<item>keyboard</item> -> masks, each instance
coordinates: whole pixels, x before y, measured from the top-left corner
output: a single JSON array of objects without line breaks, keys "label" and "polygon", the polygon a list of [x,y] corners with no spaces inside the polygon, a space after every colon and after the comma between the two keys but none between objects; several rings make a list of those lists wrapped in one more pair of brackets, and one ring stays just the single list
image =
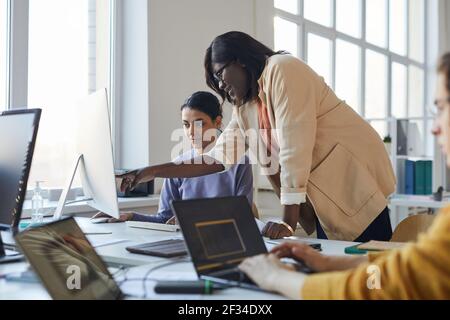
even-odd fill
[{"label": "keyboard", "polygon": [[245,273],[240,270],[236,268],[231,268],[233,269],[230,269],[214,272],[208,275],[210,276],[226,280],[228,280],[244,284],[256,285],[255,284]]},{"label": "keyboard", "polygon": [[138,221],[126,221],[126,223],[127,227],[154,230],[172,232],[176,232],[180,230],[180,229],[179,225],[175,225],[159,223],[144,222]]},{"label": "keyboard", "polygon": [[126,247],[126,250],[132,253],[154,256],[159,257],[170,258],[175,257],[184,256],[188,254],[186,246],[185,241],[181,239],[171,239],[169,240],[159,241],[157,242],[147,243],[135,246]]}]

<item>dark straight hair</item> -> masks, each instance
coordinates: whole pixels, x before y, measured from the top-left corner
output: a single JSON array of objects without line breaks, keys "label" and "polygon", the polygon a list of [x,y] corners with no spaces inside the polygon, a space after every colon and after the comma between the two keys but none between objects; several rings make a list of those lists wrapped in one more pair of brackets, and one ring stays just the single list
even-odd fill
[{"label": "dark straight hair", "polygon": [[441,57],[438,67],[438,71],[439,73],[443,73],[446,77],[446,83],[447,91],[450,95],[450,52],[445,54]]},{"label": "dark straight hair", "polygon": [[236,31],[232,31],[216,37],[206,51],[204,62],[206,82],[209,87],[221,96],[224,101],[227,100],[231,103],[231,99],[226,92],[220,89],[218,84],[214,77],[214,73],[212,67],[213,63],[225,64],[233,62],[237,62],[244,66],[249,84],[249,91],[244,99],[244,103],[254,100],[258,96],[259,90],[258,81],[265,67],[267,59],[273,55],[287,53],[283,51],[276,52],[245,33]]},{"label": "dark straight hair", "polygon": [[216,120],[218,116],[223,117],[222,107],[219,100],[216,96],[209,92],[199,91],[191,95],[184,103],[181,107],[181,111],[187,108],[199,111],[204,113],[208,115],[212,120]]}]

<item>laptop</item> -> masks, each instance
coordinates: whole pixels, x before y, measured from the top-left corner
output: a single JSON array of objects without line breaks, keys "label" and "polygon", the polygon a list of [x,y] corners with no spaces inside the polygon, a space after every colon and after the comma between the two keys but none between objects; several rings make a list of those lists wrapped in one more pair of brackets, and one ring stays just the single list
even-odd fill
[{"label": "laptop", "polygon": [[10,250],[4,246],[1,235],[0,236],[0,264],[7,263],[15,262],[23,260],[23,255],[13,250]]},{"label": "laptop", "polygon": [[126,298],[102,260],[98,255],[76,222],[73,218],[68,218],[37,227],[28,229],[16,235],[15,239],[17,244],[28,260],[52,298],[58,300],[85,300],[89,299],[104,300],[114,300]]},{"label": "laptop", "polygon": [[[250,204],[245,196],[239,197],[228,197],[222,198],[172,201],[171,206],[178,219],[187,247],[196,271],[199,278],[228,285],[260,290],[255,283],[236,267],[245,259],[252,256],[268,253],[262,236],[254,218]],[[300,271],[311,273],[306,267]]]}]

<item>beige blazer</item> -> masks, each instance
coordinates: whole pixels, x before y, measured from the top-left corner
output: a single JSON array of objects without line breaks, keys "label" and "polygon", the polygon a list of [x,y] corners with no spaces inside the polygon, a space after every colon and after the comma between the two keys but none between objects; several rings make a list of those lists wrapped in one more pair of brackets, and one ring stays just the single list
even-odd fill
[{"label": "beige blazer", "polygon": [[[270,122],[279,150],[271,164],[279,165],[281,182],[281,205],[302,204],[304,208],[312,206],[329,239],[344,240],[355,240],[383,210],[387,205],[387,198],[395,189],[396,182],[391,163],[382,141],[375,130],[343,101],[337,98],[321,77],[302,61],[289,55],[276,55],[269,58],[259,81],[260,89],[259,98],[267,105]],[[254,130],[258,129],[258,104],[253,102],[234,109],[231,121],[208,155],[224,164],[226,170],[248,151],[250,159],[261,164],[267,164],[268,158],[259,134],[255,136]],[[300,222],[308,233],[312,233],[315,224],[311,215],[303,214],[301,209]],[[252,140],[259,141],[256,145]]]}]

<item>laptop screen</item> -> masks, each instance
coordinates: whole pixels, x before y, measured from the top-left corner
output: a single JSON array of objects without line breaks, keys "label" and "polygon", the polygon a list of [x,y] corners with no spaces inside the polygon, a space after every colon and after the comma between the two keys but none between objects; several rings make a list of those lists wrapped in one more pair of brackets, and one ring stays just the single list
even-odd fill
[{"label": "laptop screen", "polygon": [[89,242],[73,218],[69,218],[22,232],[16,236],[16,241],[53,299],[61,300],[78,299],[93,299],[110,300],[122,298],[121,291],[103,262]]},{"label": "laptop screen", "polygon": [[246,197],[228,197],[222,198],[180,201],[174,201],[171,206],[177,217],[193,262],[198,274],[203,275],[219,270],[233,268],[247,257],[268,252],[255,220],[250,206]]}]

